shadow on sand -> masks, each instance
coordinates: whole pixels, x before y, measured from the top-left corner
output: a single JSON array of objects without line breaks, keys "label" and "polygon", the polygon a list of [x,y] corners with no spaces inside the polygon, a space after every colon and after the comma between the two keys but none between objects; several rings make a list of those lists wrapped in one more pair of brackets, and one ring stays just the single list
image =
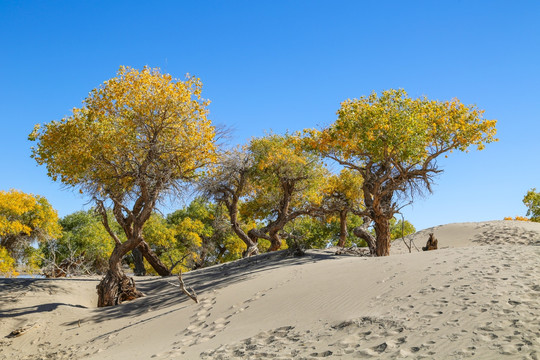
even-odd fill
[{"label": "shadow on sand", "polygon": [[[134,323],[113,331],[117,332],[129,327],[161,317],[183,309],[193,304],[192,300],[182,293],[178,286],[178,279],[175,275],[170,277],[149,277],[135,278],[137,288],[143,292],[146,296],[117,306],[89,309],[82,318],[64,323],[63,326],[79,326],[83,322],[97,323],[115,319],[130,317],[134,319],[141,315],[146,314],[150,315],[139,319]],[[336,255],[330,251],[309,251],[303,256],[299,257],[291,255],[287,250],[263,254],[240,260],[193,271],[183,274],[183,278],[187,286],[195,289],[199,297],[204,298],[206,293],[255,277],[261,273],[285,266],[295,266],[343,257],[348,255]],[[29,291],[42,291],[51,294],[65,291],[60,282],[67,281],[71,279],[0,279],[0,285],[1,303],[14,302]],[[12,308],[8,310],[0,309],[0,318],[21,316],[52,311],[64,306],[88,309],[84,306],[56,302],[27,307]],[[98,284],[100,280],[76,278],[76,281],[90,281]],[[106,336],[109,334],[102,334],[98,337]],[[150,312],[156,312],[153,317]]]},{"label": "shadow on sand", "polygon": [[[283,266],[293,265],[300,265],[339,257],[330,252],[319,251],[315,252],[309,252],[304,256],[298,257],[290,255],[287,251],[280,251],[260,255],[198,270],[183,274],[183,278],[187,287],[194,288],[199,297],[204,297],[205,293],[225,287],[254,277],[258,274]],[[162,313],[158,316],[182,309],[193,303],[177,286],[179,281],[176,276],[169,277],[135,278],[137,288],[147,296],[116,306],[94,309],[93,315],[84,321],[101,322],[116,318],[133,317],[152,311],[160,310],[162,311],[174,306],[169,312]]]}]

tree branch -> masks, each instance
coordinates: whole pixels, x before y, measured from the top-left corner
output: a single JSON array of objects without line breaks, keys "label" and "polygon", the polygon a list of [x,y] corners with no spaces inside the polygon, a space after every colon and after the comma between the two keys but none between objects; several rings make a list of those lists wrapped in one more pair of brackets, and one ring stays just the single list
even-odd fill
[{"label": "tree branch", "polygon": [[193,289],[191,287],[190,290],[191,290],[193,294],[191,294],[185,286],[184,281],[183,281],[181,272],[179,272],[178,277],[180,283],[180,287],[182,291],[196,303],[200,303],[199,302],[197,295]]},{"label": "tree branch", "polygon": [[96,211],[101,215],[102,219],[102,223],[104,227],[109,234],[113,239],[115,243],[115,244],[119,245],[122,243],[115,233],[114,233],[110,227],[108,219],[107,212],[104,205],[104,202],[94,197],[94,201],[96,202],[97,208],[96,206]]}]

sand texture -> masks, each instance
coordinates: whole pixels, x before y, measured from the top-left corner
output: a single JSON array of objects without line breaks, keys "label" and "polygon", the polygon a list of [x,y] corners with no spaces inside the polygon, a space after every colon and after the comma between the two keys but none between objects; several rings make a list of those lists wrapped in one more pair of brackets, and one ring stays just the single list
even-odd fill
[{"label": "sand texture", "polygon": [[137,285],[147,296],[119,306],[99,309],[95,307],[97,278],[63,279],[0,279],[0,359],[308,359],[331,358],[354,359],[372,358],[391,359],[540,359],[540,224],[514,221],[493,221],[481,223],[451,224],[424,230],[410,237],[419,248],[424,245],[431,231],[439,241],[439,250],[409,253],[402,240],[395,241],[390,257],[374,258],[335,254],[335,249],[311,251],[304,257],[287,256],[284,252],[263,255],[185,274],[184,281],[198,292],[200,303],[196,304],[179,290],[177,278],[136,278]]}]

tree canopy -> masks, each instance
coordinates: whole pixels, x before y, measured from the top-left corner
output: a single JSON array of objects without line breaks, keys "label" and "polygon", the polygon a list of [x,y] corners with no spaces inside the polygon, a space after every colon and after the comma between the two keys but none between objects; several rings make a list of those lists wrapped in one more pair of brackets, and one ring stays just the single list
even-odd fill
[{"label": "tree canopy", "polygon": [[486,143],[495,142],[495,120],[487,120],[482,117],[484,112],[473,105],[465,105],[456,99],[449,101],[430,100],[424,97],[410,98],[404,90],[386,90],[379,95],[374,92],[368,96],[343,102],[337,113],[338,117],[334,123],[321,130],[304,130],[304,146],[346,167],[359,172],[363,179],[362,189],[365,209],[362,214],[374,221],[376,233],[376,255],[389,255],[390,240],[389,221],[400,209],[400,199],[408,200],[412,194],[425,188],[430,192],[433,177],[441,171],[434,160],[441,155],[456,150],[467,151],[471,145],[482,151]]},{"label": "tree canopy", "polygon": [[43,126],[37,125],[30,136],[31,140],[38,142],[37,146],[32,148],[34,159],[41,165],[45,164],[51,177],[67,185],[79,188],[90,196],[109,197],[115,202],[122,202],[128,199],[139,199],[139,195],[147,192],[148,199],[157,198],[155,191],[160,195],[162,190],[174,188],[182,181],[195,177],[198,170],[204,167],[215,158],[214,128],[207,116],[208,101],[201,98],[202,84],[198,78],[188,77],[186,81],[178,81],[167,74],[161,74],[158,69],[145,68],[141,71],[127,67],[121,67],[116,77],[107,81],[100,87],[91,91],[83,103],[83,107],[73,109],[73,114],[59,121],[53,121]]},{"label": "tree canopy", "polygon": [[[87,211],[78,211],[68,215],[59,220],[59,223],[62,228],[62,235],[41,244],[40,247],[44,257],[52,268],[50,273],[66,260],[72,263],[79,262],[78,267],[92,273],[104,274],[108,267],[108,259],[114,247],[114,243],[111,240],[110,236],[102,225],[101,216],[96,213],[95,208]],[[111,225],[116,233],[122,238],[120,227],[115,222]]]},{"label": "tree canopy", "polygon": [[[270,251],[278,250],[283,245],[279,233],[287,223],[299,216],[313,214],[322,202],[323,195],[320,189],[324,187],[329,174],[319,158],[308,152],[296,149],[290,136],[284,136],[271,134],[264,137],[252,139],[249,145],[249,150],[253,156],[255,170],[252,174],[252,182],[253,190],[247,197],[241,212],[245,217],[251,217],[266,223],[258,232],[262,238],[266,238],[271,241]],[[262,235],[268,233],[268,237]]]}]

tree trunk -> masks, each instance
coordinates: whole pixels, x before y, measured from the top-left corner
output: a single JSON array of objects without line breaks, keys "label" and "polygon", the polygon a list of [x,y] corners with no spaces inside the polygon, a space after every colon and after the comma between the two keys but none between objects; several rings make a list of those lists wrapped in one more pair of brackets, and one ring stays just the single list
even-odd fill
[{"label": "tree trunk", "polygon": [[347,211],[345,210],[341,210],[340,213],[340,231],[339,240],[337,246],[342,247],[344,247],[346,243],[346,240],[348,236],[347,221]]},{"label": "tree trunk", "polygon": [[216,257],[216,263],[221,263],[221,259],[227,250],[226,246],[219,246],[218,244],[219,251],[218,255]]},{"label": "tree trunk", "polygon": [[144,257],[156,272],[161,276],[168,276],[172,275],[170,270],[165,266],[154,252],[150,248],[148,244],[143,239],[139,244],[138,248],[142,253]]},{"label": "tree trunk", "polygon": [[355,228],[354,227],[353,233],[355,236],[366,241],[367,244],[370,251],[370,256],[375,256],[376,254],[376,239],[368,230],[366,224],[363,225]]},{"label": "tree trunk", "polygon": [[257,239],[256,237],[252,237],[249,233],[247,234],[242,230],[238,223],[233,223],[232,228],[236,235],[245,243],[247,248],[243,253],[243,257],[245,258],[250,256],[259,254]]},{"label": "tree trunk", "polygon": [[277,231],[274,232],[269,233],[270,237],[271,245],[269,249],[268,248],[268,252],[280,250],[282,243]]},{"label": "tree trunk", "polygon": [[144,296],[141,292],[136,289],[135,284],[132,278],[127,277],[121,268],[121,263],[122,257],[126,252],[122,246],[116,246],[109,260],[109,269],[105,276],[97,286],[98,294],[98,307],[113,306],[121,303],[127,301]]},{"label": "tree trunk", "polygon": [[237,208],[238,198],[235,198],[233,202],[227,205],[231,223],[231,228],[235,233],[246,245],[247,249],[243,253],[243,257],[245,258],[250,256],[259,254],[259,251],[257,241],[257,237],[251,237],[250,233],[246,234],[238,222],[238,210]]},{"label": "tree trunk", "polygon": [[208,252],[208,240],[204,237],[203,236],[202,242],[202,246],[201,251],[199,255],[199,260],[197,265],[199,269],[200,268],[204,267],[206,260],[206,259]]},{"label": "tree trunk", "polygon": [[146,270],[144,264],[142,252],[139,248],[139,247],[132,250],[132,254],[134,263],[134,274],[137,276],[145,276],[146,274]]},{"label": "tree trunk", "polygon": [[376,236],[376,256],[390,256],[390,228],[389,219],[383,216],[378,216],[374,218],[375,225],[374,225]]}]

